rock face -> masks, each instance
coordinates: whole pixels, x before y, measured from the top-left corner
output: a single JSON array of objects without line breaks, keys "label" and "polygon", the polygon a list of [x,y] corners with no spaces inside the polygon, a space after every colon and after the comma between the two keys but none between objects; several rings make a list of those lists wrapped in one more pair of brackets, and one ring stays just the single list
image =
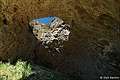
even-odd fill
[{"label": "rock face", "polygon": [[[13,60],[20,57],[27,59],[29,59],[33,58],[36,64],[42,64],[51,68],[55,70],[71,76],[72,78],[73,76],[75,80],[83,79],[81,80],[94,80],[98,78],[101,76],[107,75],[109,76],[113,75],[115,76],[119,76],[120,72],[120,41],[119,43],[120,37],[120,1],[118,0],[61,0],[48,0],[23,0],[25,1],[19,0],[3,0],[5,1],[0,1],[0,26],[0,59],[2,60],[6,60],[8,59]],[[32,34],[28,26],[28,22],[35,18],[48,16],[50,15],[57,16],[61,18],[68,23],[72,25],[70,41],[65,43],[63,53],[59,54],[52,55],[47,52],[47,49],[44,49],[43,46],[42,46],[38,44],[36,39],[35,38]]]}]

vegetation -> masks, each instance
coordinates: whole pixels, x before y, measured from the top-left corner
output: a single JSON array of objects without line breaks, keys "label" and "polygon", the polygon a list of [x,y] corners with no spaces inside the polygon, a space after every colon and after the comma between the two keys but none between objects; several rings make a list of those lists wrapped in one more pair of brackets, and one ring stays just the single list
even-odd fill
[{"label": "vegetation", "polygon": [[0,80],[18,80],[22,79],[22,80],[26,77],[30,75],[32,72],[31,67],[28,63],[27,65],[26,62],[19,61],[15,64],[17,65],[12,65],[9,63],[2,63],[1,61],[0,66]]},{"label": "vegetation", "polygon": [[69,80],[68,77],[61,74],[57,72],[53,71],[41,66],[30,64],[25,63],[27,62],[21,61],[19,59],[15,65],[9,64],[11,63],[6,63],[0,62],[0,80]]}]

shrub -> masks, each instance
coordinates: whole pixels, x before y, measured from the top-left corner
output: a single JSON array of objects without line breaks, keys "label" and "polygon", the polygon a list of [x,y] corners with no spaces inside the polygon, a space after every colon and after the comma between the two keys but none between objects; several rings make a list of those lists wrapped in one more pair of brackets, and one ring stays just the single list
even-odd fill
[{"label": "shrub", "polygon": [[19,61],[15,64],[17,65],[12,65],[9,63],[4,63],[0,62],[0,80],[17,80],[24,79],[24,78],[29,76],[32,72],[30,64],[26,64],[26,62]]}]

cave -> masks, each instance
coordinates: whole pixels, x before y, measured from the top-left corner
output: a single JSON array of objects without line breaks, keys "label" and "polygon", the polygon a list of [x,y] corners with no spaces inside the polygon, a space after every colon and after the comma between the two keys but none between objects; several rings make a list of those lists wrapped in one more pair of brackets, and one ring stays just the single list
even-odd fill
[{"label": "cave", "polygon": [[[54,71],[56,71],[68,76],[73,80],[98,80],[100,77],[105,75],[110,76],[120,76],[120,49],[119,51],[120,45],[120,1],[118,0],[111,1],[109,0],[66,0],[32,0],[1,0],[0,3],[0,60],[3,61],[7,61],[14,62],[19,59],[21,59],[32,62],[32,63],[46,67]],[[57,16],[64,20],[65,22],[71,25],[71,30],[70,37],[69,41],[65,42],[64,45],[64,49],[62,54],[58,54],[52,55],[48,53],[48,50],[43,47],[33,34],[29,26],[29,22],[34,19],[37,18],[45,17],[50,15],[55,16]]]}]

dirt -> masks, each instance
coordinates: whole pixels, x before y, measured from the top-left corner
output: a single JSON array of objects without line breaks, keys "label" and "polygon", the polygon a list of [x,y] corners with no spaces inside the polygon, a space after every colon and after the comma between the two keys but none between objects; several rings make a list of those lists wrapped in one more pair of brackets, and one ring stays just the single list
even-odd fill
[{"label": "dirt", "polygon": [[[14,60],[22,57],[23,59],[28,60],[32,60],[37,64],[41,65],[41,64],[53,70],[61,72],[72,77],[76,80],[97,80],[100,76],[101,75],[115,76],[119,76],[120,72],[120,59],[119,61],[120,55],[120,49],[119,51],[120,45],[120,41],[119,43],[120,37],[120,1],[118,0],[61,0],[27,0],[4,0],[0,1],[0,35],[0,59],[3,60],[8,60],[14,61]],[[69,41],[64,43],[64,50],[62,54],[58,54],[52,55],[47,52],[47,49],[44,49],[37,41],[30,30],[28,24],[28,22],[35,18],[42,17],[51,16],[49,15],[56,16],[57,16],[63,19],[64,21],[72,26],[70,39]],[[111,50],[106,50],[106,46],[110,49]]]}]

